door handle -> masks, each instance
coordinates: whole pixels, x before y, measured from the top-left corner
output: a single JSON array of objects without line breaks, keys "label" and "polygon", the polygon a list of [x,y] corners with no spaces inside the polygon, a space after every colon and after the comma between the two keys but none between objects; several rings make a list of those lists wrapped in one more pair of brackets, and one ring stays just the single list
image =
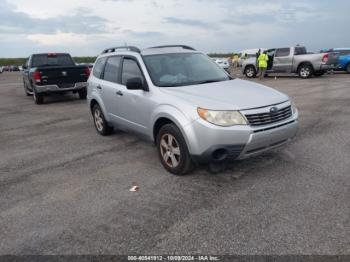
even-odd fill
[{"label": "door handle", "polygon": [[115,93],[119,96],[123,96],[123,94],[120,90]]},{"label": "door handle", "polygon": [[100,90],[103,88],[99,85],[98,84],[97,89],[101,89]]}]

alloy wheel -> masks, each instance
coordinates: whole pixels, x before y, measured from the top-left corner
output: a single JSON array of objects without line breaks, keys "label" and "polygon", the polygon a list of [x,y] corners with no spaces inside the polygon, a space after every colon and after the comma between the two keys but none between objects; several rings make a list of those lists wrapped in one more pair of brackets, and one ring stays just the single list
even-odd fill
[{"label": "alloy wheel", "polygon": [[103,131],[103,120],[101,112],[99,109],[95,109],[94,115],[94,119],[97,130],[101,132]]},{"label": "alloy wheel", "polygon": [[161,139],[160,144],[160,149],[161,155],[163,159],[166,164],[167,165],[172,168],[176,168],[179,164],[180,163],[181,153],[178,141],[177,141],[173,135],[169,134],[164,134]]}]

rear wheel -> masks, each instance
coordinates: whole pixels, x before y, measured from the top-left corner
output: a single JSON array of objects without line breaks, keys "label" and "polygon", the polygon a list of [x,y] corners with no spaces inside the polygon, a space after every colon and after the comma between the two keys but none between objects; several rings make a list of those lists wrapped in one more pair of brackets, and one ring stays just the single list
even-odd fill
[{"label": "rear wheel", "polygon": [[44,95],[36,92],[34,88],[33,90],[33,97],[35,104],[43,104],[44,102]]},{"label": "rear wheel", "polygon": [[157,135],[157,147],[160,160],[165,169],[171,173],[175,175],[184,175],[188,173],[193,167],[193,163],[188,150],[186,142],[181,132],[177,126],[173,124],[168,124],[163,126],[160,130]]},{"label": "rear wheel", "polygon": [[247,66],[245,70],[245,73],[246,77],[250,78],[254,78],[256,76],[257,72],[255,68],[256,67],[249,65],[251,66]]},{"label": "rear wheel", "polygon": [[313,74],[313,69],[311,65],[307,64],[304,64],[299,67],[298,72],[299,77],[303,78],[304,79],[310,78]]},{"label": "rear wheel", "polygon": [[79,97],[81,99],[86,99],[87,95],[87,90],[85,89],[78,91]]},{"label": "rear wheel", "polygon": [[106,136],[112,133],[113,129],[108,123],[105,119],[104,115],[99,105],[97,104],[93,106],[92,113],[95,127],[98,133],[103,136]]}]

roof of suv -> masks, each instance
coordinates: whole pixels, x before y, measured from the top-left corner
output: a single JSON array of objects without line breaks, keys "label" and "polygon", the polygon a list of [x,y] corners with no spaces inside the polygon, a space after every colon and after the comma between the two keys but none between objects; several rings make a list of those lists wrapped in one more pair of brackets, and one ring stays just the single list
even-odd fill
[{"label": "roof of suv", "polygon": [[191,53],[198,52],[193,48],[189,46],[183,45],[166,45],[164,46],[160,46],[152,47],[141,50],[139,48],[132,46],[125,46],[108,48],[103,51],[101,55],[120,53],[126,52],[129,53],[138,53],[146,56],[149,55],[165,54],[170,53]]}]

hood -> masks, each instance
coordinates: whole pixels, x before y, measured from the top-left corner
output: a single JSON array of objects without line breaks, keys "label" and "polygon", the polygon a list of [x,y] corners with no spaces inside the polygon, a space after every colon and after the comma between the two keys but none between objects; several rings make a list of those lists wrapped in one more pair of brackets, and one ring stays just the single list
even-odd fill
[{"label": "hood", "polygon": [[276,90],[263,85],[248,81],[239,79],[234,79],[234,80],[198,85],[178,87],[168,87],[160,88],[162,92],[175,96],[197,107],[216,110],[243,110],[267,106],[284,102],[288,100],[288,96]]}]

